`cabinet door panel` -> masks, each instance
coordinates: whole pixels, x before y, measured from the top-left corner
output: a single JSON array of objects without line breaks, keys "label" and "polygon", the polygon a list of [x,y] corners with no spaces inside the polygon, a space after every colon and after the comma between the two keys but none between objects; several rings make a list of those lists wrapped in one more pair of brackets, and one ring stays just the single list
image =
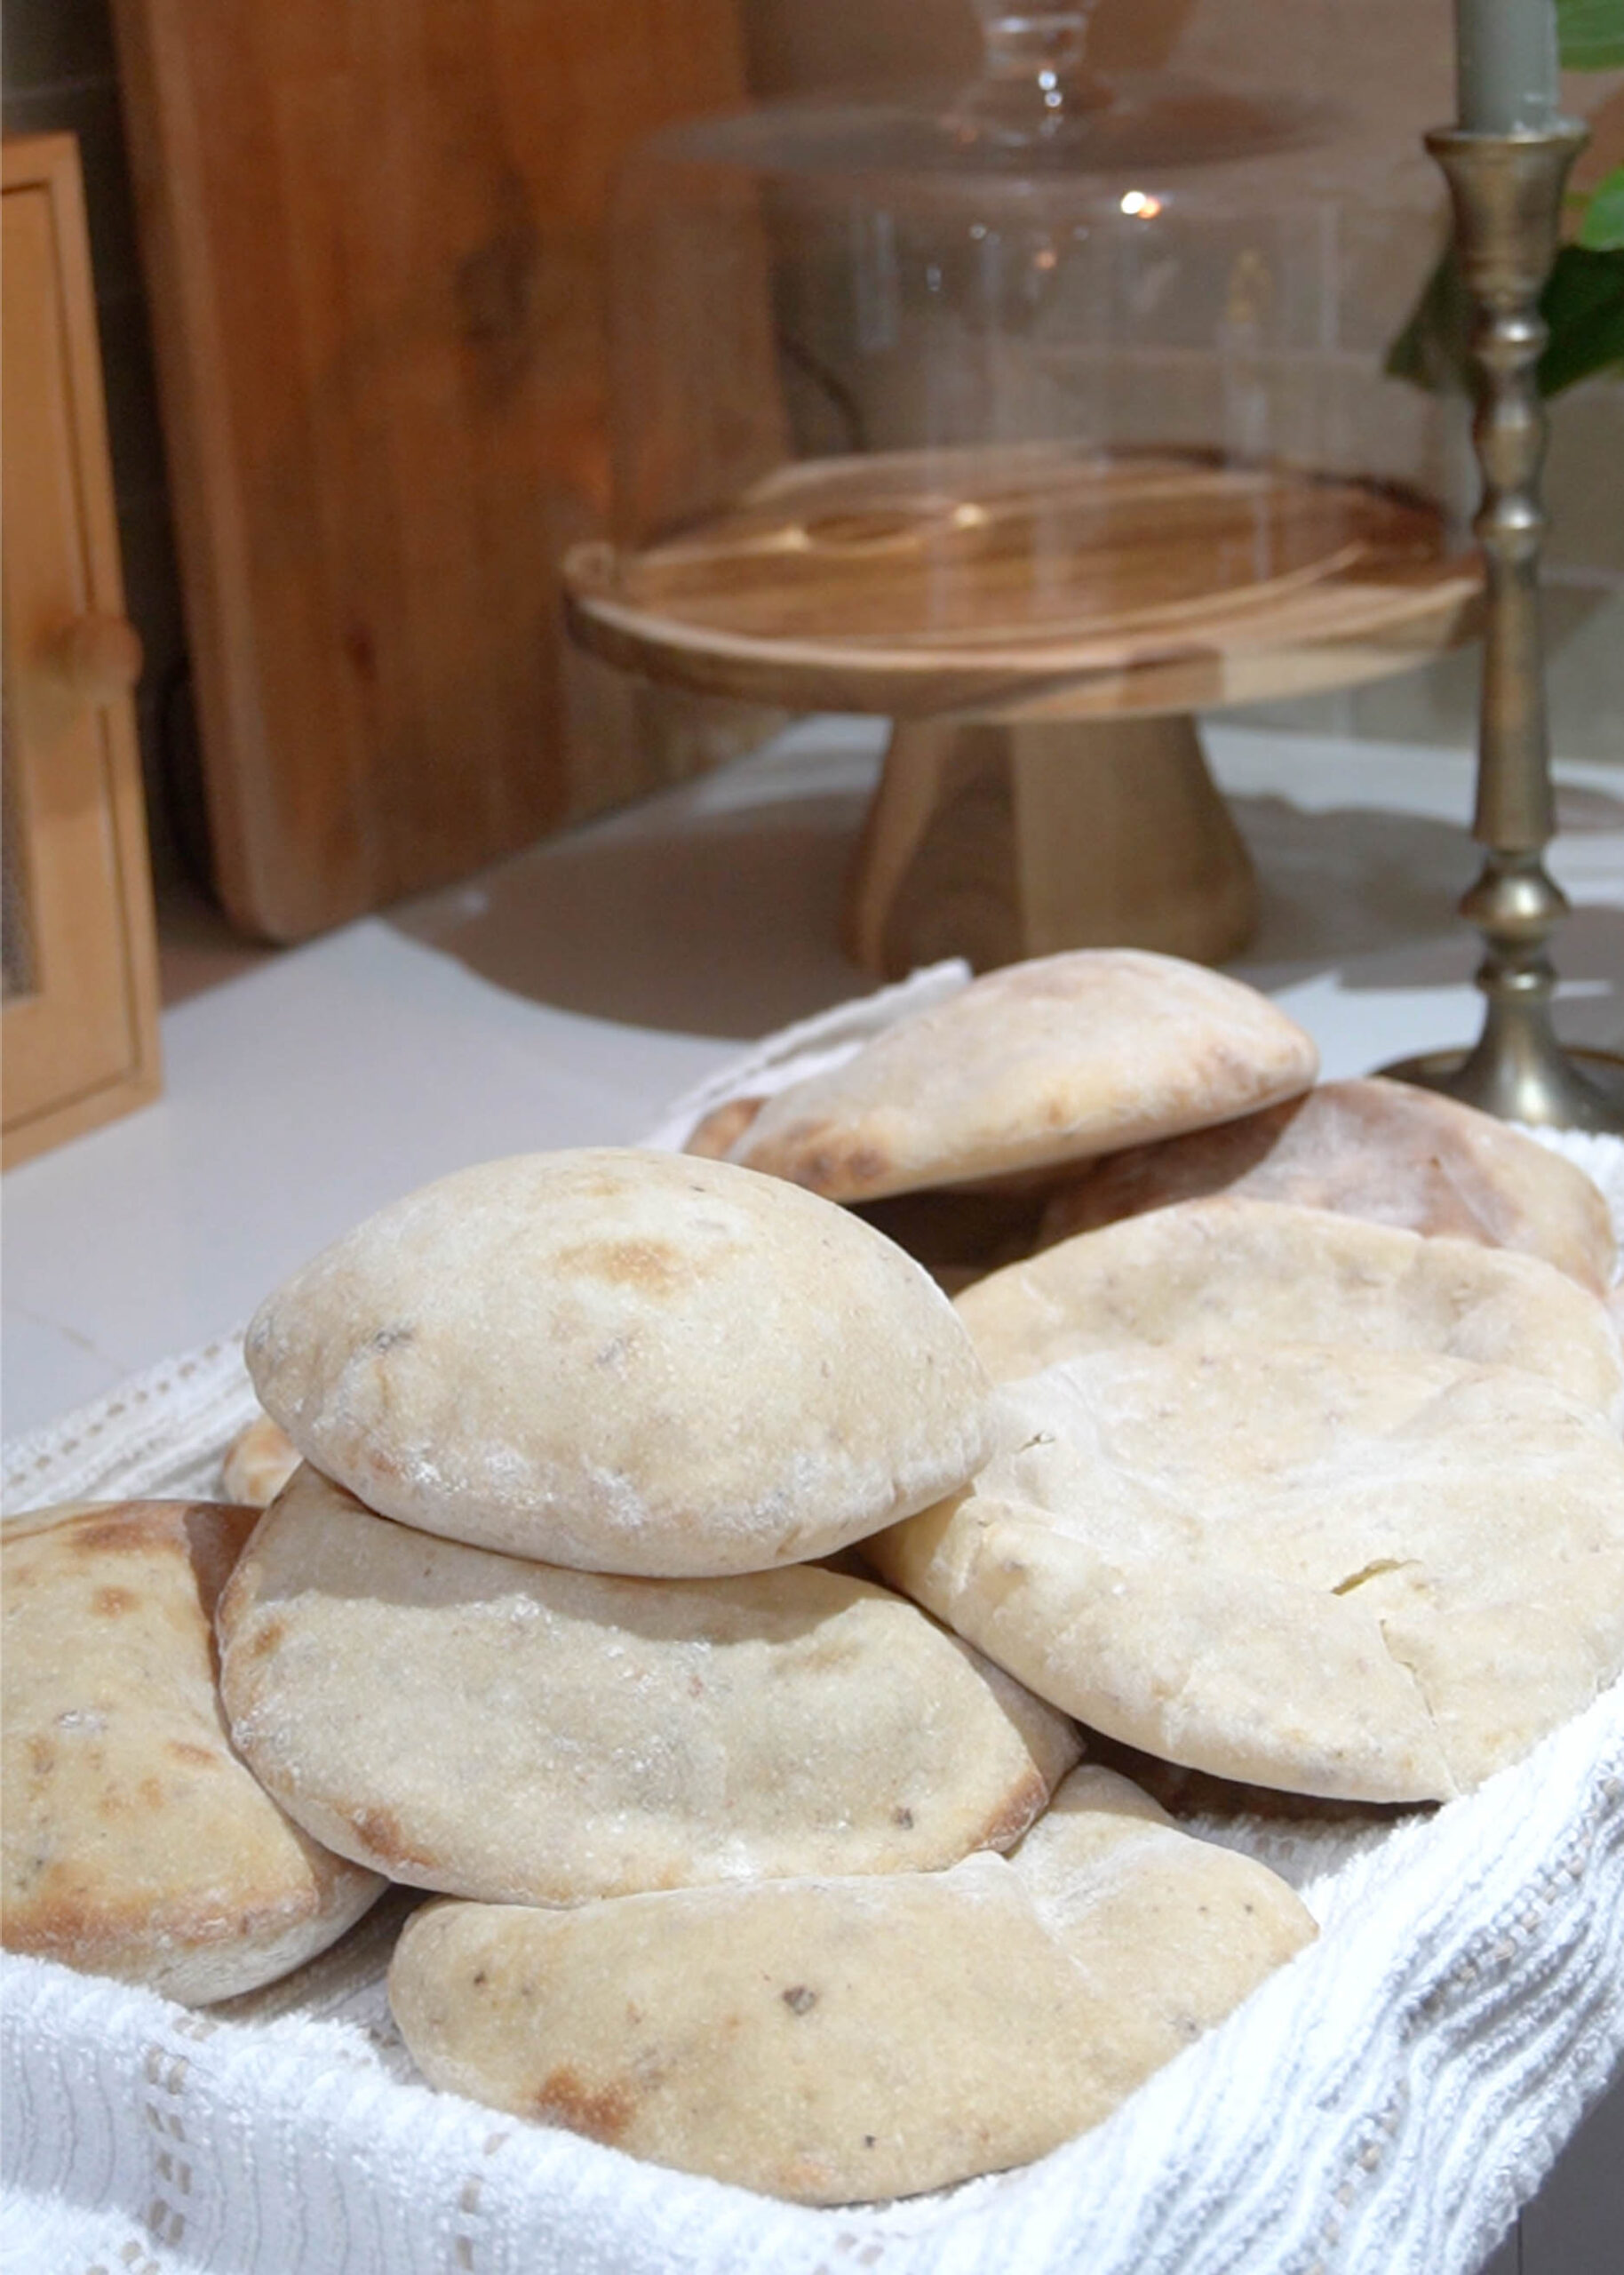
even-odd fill
[{"label": "cabinet door panel", "polygon": [[55,137],[6,144],[1,254],[5,282],[0,373],[5,411],[0,478],[4,595],[4,1133],[6,1164],[153,1095],[157,1084],[151,899],[128,682],[139,656],[124,625],[76,154],[70,140]]}]

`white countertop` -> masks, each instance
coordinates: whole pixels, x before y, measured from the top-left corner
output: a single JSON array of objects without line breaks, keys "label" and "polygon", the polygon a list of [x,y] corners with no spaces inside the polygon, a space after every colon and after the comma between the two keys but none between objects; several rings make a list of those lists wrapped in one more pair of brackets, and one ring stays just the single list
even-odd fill
[{"label": "white countertop", "polygon": [[[264,959],[164,1013],[164,1096],[155,1105],[10,1172],[4,1180],[4,1433],[11,1440],[111,1387],[130,1372],[240,1323],[278,1281],[324,1242],[394,1195],[473,1160],[568,1144],[635,1142],[676,1096],[761,1034],[869,987],[835,945],[841,878],[878,760],[879,732],[860,722],[807,721],[749,761],[518,855],[476,880]],[[1233,970],[1273,993],[1318,1039],[1327,1076],[1365,1072],[1397,1056],[1473,1039],[1482,1014],[1470,978],[1478,943],[1452,912],[1482,858],[1467,836],[1474,767],[1468,754],[1338,743],[1214,727],[1208,750],[1259,865],[1265,909],[1257,940]],[[1559,764],[1563,826],[1549,864],[1575,906],[1556,944],[1561,1032],[1572,1042],[1624,1050],[1624,769]]]}]

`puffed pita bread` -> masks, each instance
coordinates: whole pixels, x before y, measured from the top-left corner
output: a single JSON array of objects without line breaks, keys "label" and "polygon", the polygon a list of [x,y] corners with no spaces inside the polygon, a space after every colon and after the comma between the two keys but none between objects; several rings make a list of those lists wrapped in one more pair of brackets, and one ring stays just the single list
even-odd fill
[{"label": "puffed pita bread", "polygon": [[1517,1130],[1463,1103],[1396,1082],[1374,1077],[1323,1084],[1302,1097],[1211,1129],[1126,1150],[1092,1162],[1048,1201],[1038,1244],[1047,1245],[1129,1216],[1219,1193],[1325,1209],[1411,1230],[1516,1249],[1540,1257],[1597,1295],[1606,1292],[1615,1266],[1615,1241],[1604,1196],[1581,1169]]},{"label": "puffed pita bread", "polygon": [[4,1531],[4,1817],[0,1937],[4,1945],[200,2004],[229,1997],[283,1975],[332,1943],[380,1895],[384,1881],[321,1848],[280,1811],[231,1749],[216,1693],[211,1622],[216,1598],[255,1519],[254,1511],[205,1503],[153,1501],[52,1509],[10,1521]]},{"label": "puffed pita bread", "polygon": [[221,1470],[221,1489],[231,1502],[262,1510],[278,1496],[303,1458],[282,1428],[263,1412],[234,1440],[224,1458]]},{"label": "puffed pita bread", "polygon": [[1203,967],[1145,951],[1095,948],[1029,961],[987,973],[943,1002],[896,1021],[845,1063],[768,1098],[729,1148],[728,1158],[846,1202],[1017,1173],[1223,1121],[1307,1090],[1318,1069],[1316,1046],[1304,1031],[1257,991]]},{"label": "puffed pita bread", "polygon": [[1345,1800],[1441,1800],[1474,1785],[1584,1705],[1624,1667],[1624,1447],[1602,1417],[1530,1373],[1412,1353],[1307,1345],[1230,1349],[1118,1345],[1064,1362],[1002,1392],[1006,1445],[969,1489],[864,1545],[868,1561],[1041,1696],[1126,1744],[1216,1776]]},{"label": "puffed pita bread", "polygon": [[1075,1237],[980,1281],[957,1297],[958,1311],[994,1379],[1006,1381],[1101,1346],[1132,1341],[1250,1346],[1276,1342],[1341,1343],[1353,1348],[1428,1352],[1533,1371],[1616,1419],[1624,1412],[1624,1354],[1605,1305],[1551,1265],[1530,1256],[1419,1233],[1294,1204],[1222,1196],[1174,1205]]},{"label": "puffed pita bread", "polygon": [[1283,1882],[1251,1860],[1184,1836],[1124,1779],[1084,1768],[1011,1859],[980,1855],[943,1873],[793,1880],[616,1899],[569,1915],[457,1904],[430,1904],[406,1926],[388,1978],[392,2007],[409,2048],[429,2081],[513,2113],[560,2125],[664,2165],[815,2205],[907,2195],[1027,2161],[1103,2119],[1148,2075],[1227,2013],[1314,1936],[1312,1920]]},{"label": "puffed pita bread", "polygon": [[1076,1730],[905,1601],[872,1583],[809,1566],[723,1580],[660,1582],[580,1573],[431,1538],[378,1517],[308,1469],[300,1472],[252,1538],[221,1604],[222,1690],[236,1745],[290,1814],[328,1845],[403,1882],[497,1901],[568,1904],[602,1896],[747,1876],[930,1869],[1018,1839],[1079,1752]]},{"label": "puffed pita bread", "polygon": [[921,1267],[867,1226],[816,1197],[728,1164],[634,1149],[593,1149],[511,1158],[455,1174],[387,1208],[324,1252],[259,1309],[244,1352],[260,1401],[309,1460],[376,1510],[434,1534],[586,1569],[649,1576],[719,1577],[824,1555],[948,1491],[973,1473],[988,1448],[985,1377],[951,1307]]}]

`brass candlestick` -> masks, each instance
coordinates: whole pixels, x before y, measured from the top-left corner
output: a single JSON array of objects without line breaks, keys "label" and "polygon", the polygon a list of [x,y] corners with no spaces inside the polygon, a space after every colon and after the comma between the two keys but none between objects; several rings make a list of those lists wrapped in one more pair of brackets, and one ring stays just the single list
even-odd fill
[{"label": "brass candlestick", "polygon": [[1545,944],[1569,906],[1540,859],[1556,828],[1545,709],[1538,568],[1545,518],[1539,494],[1547,427],[1535,373],[1548,336],[1538,303],[1555,256],[1564,180],[1587,136],[1582,127],[1561,122],[1548,129],[1501,134],[1444,129],[1426,137],[1453,193],[1457,253],[1477,317],[1472,344],[1478,387],[1474,440],[1483,478],[1483,502],[1474,524],[1485,564],[1485,650],[1474,838],[1488,850],[1482,874],[1461,904],[1461,913],[1481,930],[1488,951],[1476,978],[1487,1002],[1484,1027],[1475,1048],[1430,1053],[1385,1070],[1396,1077],[1451,1094],[1498,1116],[1531,1124],[1624,1133],[1624,1060],[1605,1053],[1565,1050],[1556,1038],[1549,1010],[1556,979]]}]

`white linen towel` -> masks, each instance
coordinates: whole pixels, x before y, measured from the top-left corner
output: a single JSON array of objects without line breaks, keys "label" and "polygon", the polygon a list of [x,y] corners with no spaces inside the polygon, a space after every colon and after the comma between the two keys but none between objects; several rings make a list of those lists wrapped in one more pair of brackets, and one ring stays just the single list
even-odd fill
[{"label": "white linen towel", "polygon": [[[1461,1800],[1386,1827],[1234,1824],[1214,1830],[1287,1873],[1321,1920],[1321,1938],[1095,2130],[1031,2167],[904,2205],[816,2212],[657,2168],[564,2133],[510,2119],[418,2083],[388,2015],[381,1978],[401,1901],[392,1897],[339,1948],[283,1984],[209,2013],[21,1957],[3,1960],[5,2198],[0,2262],[27,2275],[1472,2275],[1624,2055],[1624,1686],[1616,1686],[1525,1759]],[[222,1450],[255,1409],[235,1337],[143,1374],[7,1453],[6,1505],[217,1490]],[[887,1017],[964,984],[963,966],[945,966],[771,1040],[674,1107],[649,1142],[674,1145],[721,1098],[776,1086],[846,1053]],[[1624,1230],[1624,1143],[1569,1137],[1549,1140],[1596,1176]]]}]

